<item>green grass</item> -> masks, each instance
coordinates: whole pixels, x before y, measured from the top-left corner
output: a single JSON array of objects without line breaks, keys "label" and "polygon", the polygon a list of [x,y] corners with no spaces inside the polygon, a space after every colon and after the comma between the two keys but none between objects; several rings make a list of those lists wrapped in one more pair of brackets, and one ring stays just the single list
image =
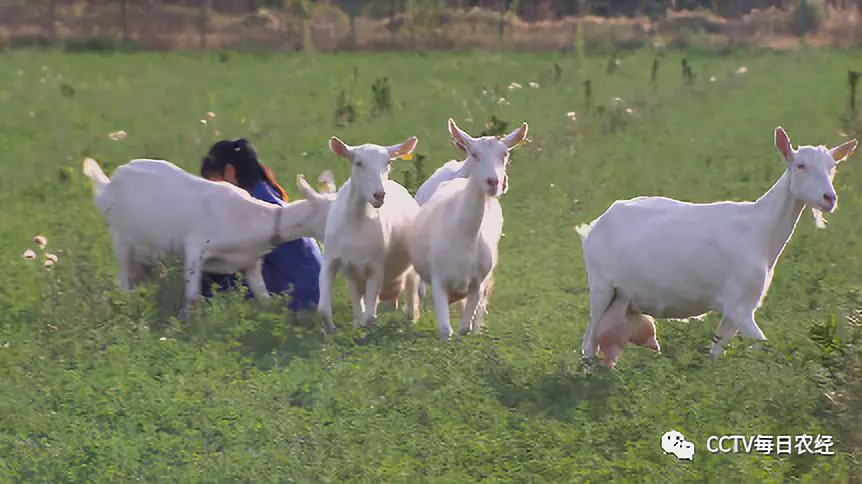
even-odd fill
[{"label": "green grass", "polygon": [[[580,76],[571,56],[478,54],[322,55],[231,55],[223,62],[215,55],[4,53],[0,73],[0,265],[0,479],[4,482],[128,481],[213,482],[610,482],[847,482],[853,479],[854,435],[847,435],[824,391],[821,375],[829,346],[811,340],[810,329],[834,319],[843,342],[848,336],[847,313],[862,306],[862,159],[850,159],[835,180],[841,205],[826,230],[817,230],[807,211],[784,254],[758,320],[771,342],[763,352],[737,337],[722,360],[709,361],[702,352],[719,320],[714,314],[701,323],[658,322],[661,356],[640,348],[628,348],[614,373],[603,369],[588,379],[579,372],[579,347],[587,319],[586,277],[574,225],[594,219],[615,199],[653,193],[696,201],[756,199],[783,170],[771,141],[774,126],[784,126],[795,144],[837,144],[845,107],[846,69],[859,62],[856,54],[803,51],[792,53],[732,53],[724,56],[688,55],[698,79],[691,87],[683,83],[678,53],[663,59],[655,89],[649,83],[652,55],[645,53],[623,58],[617,73],[607,75],[604,58],[589,58]],[[332,168],[340,185],[350,168],[327,150],[327,139],[335,133],[347,142],[391,144],[416,134],[429,172],[458,153],[448,142],[444,124],[450,115],[474,134],[492,114],[511,123],[529,122],[531,142],[514,151],[499,269],[485,333],[441,344],[430,307],[413,328],[398,314],[384,312],[374,332],[353,330],[342,278],[334,307],[339,333],[325,337],[316,316],[286,317],[283,301],[249,304],[236,295],[222,296],[183,324],[175,319],[182,292],[174,275],[128,296],[117,290],[109,235],[79,168],[84,155],[98,159],[108,172],[134,157],[164,157],[192,172],[215,137],[250,137],[293,198],[295,173],[311,176]],[[805,434],[835,435],[834,457],[709,454],[705,441],[712,434]],[[332,121],[337,90],[349,84],[358,66],[359,121],[337,130]],[[592,79],[594,104],[609,106],[617,95],[632,106],[638,119],[591,116],[584,110],[583,78]],[[676,428],[697,446],[693,463],[661,453],[659,435]],[[371,83],[386,75],[392,88],[393,113],[370,120]],[[51,271],[21,257],[36,233],[43,233],[60,263]],[[510,105],[498,104],[480,92],[498,85]],[[120,143],[106,134],[123,128],[129,136]],[[562,66],[561,80],[554,82],[553,63]],[[744,76],[732,75],[741,64],[749,68]],[[513,80],[525,88],[506,91]],[[208,110],[218,115],[204,126]]]}]

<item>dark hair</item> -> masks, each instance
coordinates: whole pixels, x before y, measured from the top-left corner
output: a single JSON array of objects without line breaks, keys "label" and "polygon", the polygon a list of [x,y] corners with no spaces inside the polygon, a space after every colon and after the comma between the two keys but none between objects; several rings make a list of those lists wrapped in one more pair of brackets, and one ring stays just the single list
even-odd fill
[{"label": "dark hair", "polygon": [[276,181],[271,171],[262,164],[254,147],[244,138],[234,140],[223,140],[213,143],[206,156],[202,159],[200,172],[202,177],[207,178],[215,174],[223,175],[226,165],[232,165],[236,173],[237,185],[246,190],[251,190],[258,181],[263,180],[269,184],[281,197],[283,201],[288,201],[285,191]]}]

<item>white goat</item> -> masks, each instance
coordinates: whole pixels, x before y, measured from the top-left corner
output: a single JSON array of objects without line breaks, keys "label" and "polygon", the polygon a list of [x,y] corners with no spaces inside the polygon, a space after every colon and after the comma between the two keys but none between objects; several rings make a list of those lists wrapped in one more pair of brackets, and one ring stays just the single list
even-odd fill
[{"label": "white goat", "polygon": [[324,232],[324,259],[320,277],[320,298],[318,309],[327,332],[336,331],[332,319],[332,294],[335,275],[340,271],[347,280],[352,303],[354,328],[371,326],[377,316],[378,300],[396,300],[406,287],[406,312],[410,321],[415,322],[419,318],[418,276],[412,268],[407,248],[407,238],[419,206],[404,187],[388,178],[392,160],[405,156],[415,149],[418,139],[412,136],[400,144],[387,147],[371,144],[350,146],[333,136],[328,143],[332,152],[350,161],[352,165],[351,177],[342,185],[329,209]]},{"label": "white goat", "polygon": [[712,311],[722,313],[722,318],[712,339],[711,358],[719,357],[730,340],[738,331],[745,337],[761,340],[767,339],[753,317],[769,288],[778,259],[792,234],[806,204],[811,205],[818,227],[825,227],[821,212],[831,212],[836,208],[837,196],[832,183],[836,165],[853,153],[857,145],[855,138],[829,150],[823,146],[802,146],[794,150],[785,131],[778,126],[774,133],[774,143],[785,164],[785,172],[773,186],[755,202],[690,203],[663,197],[641,197],[613,202],[609,209],[589,225],[578,225],[589,284],[590,320],[584,336],[582,351],[587,372],[597,349],[596,336],[599,322],[612,304],[624,303],[631,318],[636,318],[643,314],[668,319],[699,318]]},{"label": "white goat", "polygon": [[428,202],[419,209],[410,238],[410,254],[415,269],[426,283],[430,284],[438,326],[438,334],[441,339],[449,339],[453,332],[449,320],[449,304],[466,298],[459,330],[461,335],[481,326],[486,303],[485,294],[498,261],[498,245],[502,232],[503,220],[502,209],[498,198],[507,182],[507,166],[509,162],[509,151],[524,141],[528,127],[526,123],[502,139],[491,136],[474,138],[460,129],[453,119],[448,120],[448,130],[457,146],[467,153],[468,178],[457,178],[442,184]]},{"label": "white goat", "polygon": [[261,272],[262,257],[280,243],[314,234],[308,222],[318,216],[319,207],[305,200],[290,203],[282,207],[254,199],[246,191],[227,182],[214,182],[195,176],[164,160],[136,159],[116,169],[112,179],[108,178],[94,159],[86,158],[83,164],[83,173],[92,180],[95,204],[110,227],[122,290],[128,291],[147,280],[150,266],[163,255],[176,254],[183,257],[186,271],[185,284],[185,299],[180,318],[185,318],[189,310],[200,297],[203,272],[230,274],[241,271],[256,298],[269,297]]},{"label": "white goat", "polygon": [[[325,170],[320,175],[318,182],[320,192],[313,189],[302,174],[297,175],[297,188],[311,202],[321,205],[322,210],[318,211],[316,217],[309,222],[313,227],[316,240],[322,244],[324,238],[326,222],[328,215],[329,206],[333,204],[337,195],[337,188],[335,184],[334,177],[330,170]],[[382,294],[380,300],[388,302],[391,306],[393,310],[397,310],[399,306],[397,293],[390,292],[389,294]]]},{"label": "white goat", "polygon": [[[416,191],[415,198],[419,205],[421,206],[428,202],[436,192],[439,186],[444,183],[457,178],[467,178],[469,174],[468,166],[465,159],[461,161],[451,160],[445,163],[434,172]],[[419,291],[420,300],[424,300],[426,293],[425,282],[420,280]],[[465,303],[463,299],[454,303],[457,311],[462,311]],[[501,194],[507,193],[508,189],[508,185],[505,181]]]}]

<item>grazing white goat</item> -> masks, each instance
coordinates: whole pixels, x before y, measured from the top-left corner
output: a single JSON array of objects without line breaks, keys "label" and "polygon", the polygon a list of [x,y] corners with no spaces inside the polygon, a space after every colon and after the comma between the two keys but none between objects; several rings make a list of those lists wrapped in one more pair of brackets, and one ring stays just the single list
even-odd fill
[{"label": "grazing white goat", "polygon": [[331,152],[352,162],[351,176],[341,187],[329,209],[324,232],[324,259],[320,277],[320,298],[318,309],[327,332],[336,331],[332,319],[332,294],[334,278],[339,271],[346,277],[352,302],[354,328],[371,326],[377,316],[378,300],[395,300],[406,289],[406,310],[409,321],[414,322],[419,318],[418,275],[413,271],[407,247],[407,237],[419,207],[415,200],[404,187],[388,178],[392,160],[408,155],[415,149],[418,139],[412,136],[402,143],[386,147],[370,143],[351,147],[333,135],[329,142]]},{"label": "grazing white goat", "polygon": [[414,229],[410,237],[410,254],[415,269],[426,283],[430,285],[438,326],[438,334],[441,339],[449,339],[453,332],[449,319],[449,304],[466,298],[459,329],[461,335],[481,326],[486,303],[485,294],[498,261],[498,245],[502,233],[503,217],[499,197],[507,183],[507,169],[510,151],[525,140],[528,128],[526,123],[503,138],[489,136],[474,138],[459,128],[453,119],[448,120],[448,130],[457,146],[468,154],[466,162],[468,178],[456,178],[440,185],[433,197],[421,207],[414,223]]},{"label": "grazing white goat", "polygon": [[214,182],[188,173],[168,161],[148,159],[136,159],[116,169],[112,179],[108,178],[95,160],[88,158],[83,162],[83,173],[92,180],[95,204],[110,228],[122,289],[128,291],[148,279],[148,268],[162,256],[174,253],[183,257],[185,266],[185,299],[180,318],[185,318],[189,310],[200,297],[203,272],[227,274],[242,272],[252,293],[258,298],[269,297],[261,272],[262,258],[276,246],[290,240],[314,235],[309,222],[319,216],[320,207],[305,200],[290,203],[282,207],[254,199],[246,191],[227,182]]},{"label": "grazing white goat", "polygon": [[851,155],[857,146],[855,138],[831,149],[821,146],[802,146],[794,150],[785,131],[779,126],[774,131],[774,143],[785,164],[785,172],[766,193],[755,202],[690,203],[663,197],[641,197],[614,202],[608,210],[589,225],[578,225],[589,284],[590,320],[584,336],[582,351],[588,373],[597,349],[596,335],[600,321],[611,306],[622,305],[629,309],[618,312],[636,320],[643,314],[658,318],[698,318],[713,311],[722,313],[722,318],[712,339],[711,358],[719,357],[730,340],[738,331],[745,337],[761,340],[767,339],[753,317],[769,288],[778,259],[792,234],[806,204],[812,207],[818,227],[825,227],[821,212],[833,212],[838,197],[832,184],[836,165]]}]

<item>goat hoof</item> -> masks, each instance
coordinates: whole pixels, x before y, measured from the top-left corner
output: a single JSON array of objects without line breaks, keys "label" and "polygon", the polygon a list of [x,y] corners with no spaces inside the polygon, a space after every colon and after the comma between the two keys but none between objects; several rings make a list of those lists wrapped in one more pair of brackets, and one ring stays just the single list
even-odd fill
[{"label": "goat hoof", "polygon": [[453,333],[454,332],[450,329],[447,329],[443,330],[438,330],[438,335],[441,340],[445,341],[449,341]]},{"label": "goat hoof", "polygon": [[582,369],[585,375],[589,376],[593,374],[594,370],[594,366],[591,358],[583,357],[581,363]]}]

